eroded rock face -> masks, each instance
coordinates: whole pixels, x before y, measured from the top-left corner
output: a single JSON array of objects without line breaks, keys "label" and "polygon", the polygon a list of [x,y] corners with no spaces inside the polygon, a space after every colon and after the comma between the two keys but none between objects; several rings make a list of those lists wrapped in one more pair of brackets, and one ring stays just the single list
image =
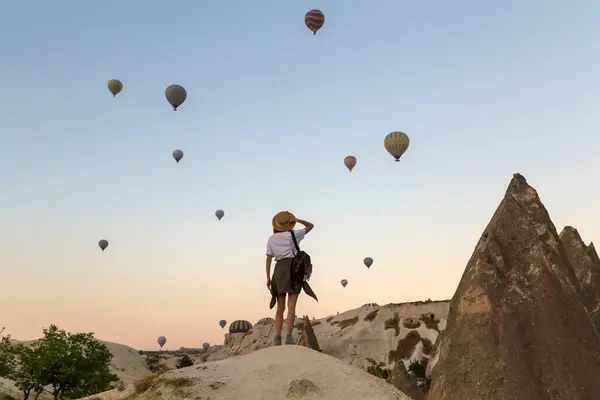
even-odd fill
[{"label": "eroded rock face", "polygon": [[595,299],[595,304],[589,309],[592,320],[596,327],[598,333],[600,334],[600,259],[597,253],[593,243],[589,243],[591,244],[586,248],[587,253],[590,258],[592,263],[591,268],[592,273],[591,282],[589,286],[588,290],[592,295]]},{"label": "eroded rock face", "polygon": [[301,329],[301,333],[297,344],[307,347],[311,348],[313,350],[321,352],[321,350],[319,346],[318,341],[313,329],[312,324],[308,316],[303,316],[303,324]]},{"label": "eroded rock face", "polygon": [[598,400],[600,392],[600,339],[584,305],[584,297],[575,273],[554,226],[537,193],[520,174],[515,174],[503,199],[475,248],[451,302],[446,330],[439,339],[435,357],[431,361],[432,382],[427,400],[483,399],[488,400],[535,400],[539,399],[568,400]]},{"label": "eroded rock face", "polygon": [[317,393],[317,388],[315,384],[311,381],[305,378],[301,378],[303,379],[295,380],[291,381],[288,388],[287,397],[292,398],[304,397],[308,394]]},{"label": "eroded rock face", "polygon": [[576,229],[570,226],[566,226],[559,236],[580,285],[583,295],[583,301],[593,321],[597,331],[600,332],[600,328],[598,311],[600,300],[600,260],[592,243],[588,246],[585,245],[581,237]]},{"label": "eroded rock face", "polygon": [[403,363],[396,364],[391,372],[390,383],[407,395],[413,400],[425,400],[425,394],[422,389],[418,387],[417,379],[408,372],[405,367]]}]

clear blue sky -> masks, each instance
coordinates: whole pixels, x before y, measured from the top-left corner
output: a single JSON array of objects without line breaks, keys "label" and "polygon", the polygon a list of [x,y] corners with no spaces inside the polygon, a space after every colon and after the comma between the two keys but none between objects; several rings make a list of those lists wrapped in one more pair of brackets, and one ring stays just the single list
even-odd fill
[{"label": "clear blue sky", "polygon": [[[340,1],[59,1],[5,2],[0,13],[0,69],[3,94],[0,98],[0,212],[1,324],[19,338],[35,337],[51,322],[72,331],[93,331],[101,338],[141,347],[155,347],[156,335],[168,336],[167,348],[222,342],[218,319],[256,319],[269,315],[263,252],[274,212],[287,209],[317,225],[304,243],[316,266],[312,282],[321,302],[303,297],[297,313],[323,316],[371,302],[383,303],[451,297],[478,238],[498,204],[513,173],[520,171],[539,192],[559,230],[566,224],[577,226],[586,241],[600,239],[597,174],[600,164],[598,158],[600,2],[590,0],[568,1]],[[396,129],[408,133],[412,143],[399,164],[383,149],[383,136]],[[188,100],[175,113],[165,101],[164,90],[170,84],[181,84],[188,90]],[[327,20],[315,37],[304,25],[304,15],[310,8],[321,8]],[[124,90],[114,99],[105,86],[112,77],[124,82]],[[359,162],[351,174],[342,164],[344,156],[355,155]],[[175,147],[186,153],[179,165],[170,156]],[[96,243],[103,237],[111,243],[102,254]],[[361,263],[367,255],[376,260],[369,271]],[[219,223],[212,213],[219,207],[227,213]],[[351,281],[345,290],[338,283],[343,277]]]}]

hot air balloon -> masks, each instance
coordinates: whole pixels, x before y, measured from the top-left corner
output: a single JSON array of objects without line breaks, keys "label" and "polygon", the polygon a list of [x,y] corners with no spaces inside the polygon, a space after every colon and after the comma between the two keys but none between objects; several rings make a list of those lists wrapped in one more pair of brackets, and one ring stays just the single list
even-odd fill
[{"label": "hot air balloon", "polygon": [[123,87],[123,86],[122,82],[116,79],[112,79],[108,81],[108,88],[109,90],[113,95],[114,98],[118,93],[120,93]]},{"label": "hot air balloon", "polygon": [[187,97],[187,93],[184,87],[177,85],[171,85],[165,89],[165,94],[166,98],[173,108],[175,112],[179,106],[185,101]]},{"label": "hot air balloon", "polygon": [[367,303],[362,305],[363,308],[370,307],[378,307],[380,306],[376,303]]},{"label": "hot air balloon", "polygon": [[320,10],[314,9],[307,12],[305,16],[305,23],[308,28],[312,31],[315,36],[316,32],[324,25],[325,19],[324,14]]},{"label": "hot air balloon", "polygon": [[400,157],[402,156],[409,146],[410,139],[407,134],[399,131],[395,131],[390,133],[385,137],[384,141],[384,145],[387,151],[394,157],[396,162],[399,162]]},{"label": "hot air balloon", "polygon": [[364,264],[368,267],[366,268],[370,268],[370,267],[373,263],[373,259],[371,257],[367,257],[363,259]]},{"label": "hot air balloon", "polygon": [[224,211],[222,210],[218,210],[215,212],[215,216],[219,219],[217,220],[221,220],[222,219],[224,215]]},{"label": "hot air balloon", "polygon": [[162,348],[165,344],[167,340],[168,339],[164,336],[159,336],[157,339],[157,341],[160,347]]},{"label": "hot air balloon", "polygon": [[355,166],[357,162],[357,161],[356,157],[352,156],[347,156],[346,158],[345,156],[344,162],[345,166],[349,169],[350,172],[352,172],[352,170]]},{"label": "hot air balloon", "polygon": [[178,164],[181,159],[182,159],[184,154],[182,150],[177,149],[173,151],[172,155],[174,159],[175,159]]},{"label": "hot air balloon", "polygon": [[109,244],[109,242],[107,240],[103,239],[99,241],[98,244],[102,251],[104,251],[107,247]]},{"label": "hot air balloon", "polygon": [[341,285],[345,288],[348,283],[349,282],[345,279],[342,279],[340,283],[341,283]]},{"label": "hot air balloon", "polygon": [[210,345],[209,343],[205,342],[204,341],[203,346],[204,351],[207,351],[209,349]]},{"label": "hot air balloon", "polygon": [[226,320],[220,320],[219,324],[221,328],[224,328],[227,323]]},{"label": "hot air balloon", "polygon": [[229,332],[230,334],[241,333],[245,333],[252,329],[252,325],[249,321],[243,320],[237,320],[233,322],[232,322],[229,327]]}]

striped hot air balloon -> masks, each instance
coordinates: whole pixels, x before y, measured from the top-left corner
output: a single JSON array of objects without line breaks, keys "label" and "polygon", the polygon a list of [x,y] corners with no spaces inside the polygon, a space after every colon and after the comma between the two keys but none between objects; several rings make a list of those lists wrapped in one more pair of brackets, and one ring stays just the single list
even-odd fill
[{"label": "striped hot air balloon", "polygon": [[320,10],[314,9],[307,12],[305,16],[305,23],[308,28],[312,31],[315,36],[316,32],[324,25],[325,19],[324,14]]},{"label": "striped hot air balloon", "polygon": [[387,151],[394,157],[396,162],[399,162],[400,157],[403,155],[409,146],[409,138],[407,134],[399,131],[395,131],[390,133],[385,137],[384,141],[384,145]]},{"label": "striped hot air balloon", "polygon": [[367,303],[361,306],[364,308],[369,307],[378,307],[380,306],[376,303]]},{"label": "striped hot air balloon", "polygon": [[249,321],[243,320],[236,320],[231,323],[229,327],[229,332],[230,334],[241,333],[245,333],[249,331],[253,327],[251,323]]}]

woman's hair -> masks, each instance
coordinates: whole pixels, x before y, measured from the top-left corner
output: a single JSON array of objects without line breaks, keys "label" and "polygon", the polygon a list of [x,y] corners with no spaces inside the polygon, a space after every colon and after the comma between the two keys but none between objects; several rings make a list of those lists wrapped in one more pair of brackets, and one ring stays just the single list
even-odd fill
[{"label": "woman's hair", "polygon": [[273,232],[274,234],[288,232],[292,231],[291,230],[287,231],[277,231],[274,227]]}]

